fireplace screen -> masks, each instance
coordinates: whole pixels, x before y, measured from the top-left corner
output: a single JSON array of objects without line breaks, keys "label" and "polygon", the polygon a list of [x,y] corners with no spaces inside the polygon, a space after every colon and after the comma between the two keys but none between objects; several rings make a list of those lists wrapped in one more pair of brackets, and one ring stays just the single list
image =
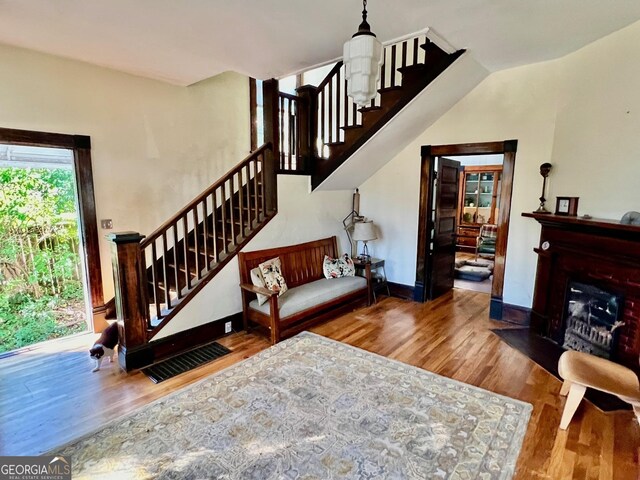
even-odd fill
[{"label": "fireplace screen", "polygon": [[565,315],[565,330],[563,347],[596,355],[605,358],[610,358],[615,349],[615,343],[617,339],[617,328],[624,325],[619,319],[620,306],[622,302],[621,296],[615,295],[594,286],[572,281],[568,285],[567,303]]}]

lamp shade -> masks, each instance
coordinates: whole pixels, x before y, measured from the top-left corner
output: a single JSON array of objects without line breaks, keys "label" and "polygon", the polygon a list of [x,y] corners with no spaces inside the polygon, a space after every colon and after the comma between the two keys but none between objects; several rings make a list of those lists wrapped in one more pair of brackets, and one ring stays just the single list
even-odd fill
[{"label": "lamp shade", "polygon": [[358,106],[365,107],[376,96],[380,77],[380,67],[383,62],[383,46],[371,30],[367,20],[367,12],[366,8],[367,0],[363,0],[362,22],[359,26],[358,30],[349,41],[345,42],[343,50],[343,60],[345,68],[345,78],[347,82],[347,93]]},{"label": "lamp shade", "polygon": [[356,241],[369,241],[377,239],[375,227],[372,221],[366,222],[359,222],[354,224],[354,230],[352,238]]},{"label": "lamp shade", "polygon": [[377,94],[380,75],[380,66],[382,63],[382,44],[375,36],[369,35],[359,35],[351,39],[344,44],[343,54],[345,67],[345,75],[347,82],[347,90],[348,94],[356,104],[363,107],[368,105]]}]

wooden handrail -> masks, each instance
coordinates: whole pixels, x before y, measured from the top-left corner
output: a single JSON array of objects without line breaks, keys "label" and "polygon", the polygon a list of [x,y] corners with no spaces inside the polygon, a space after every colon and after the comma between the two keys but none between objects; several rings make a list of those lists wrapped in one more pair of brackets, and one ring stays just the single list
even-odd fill
[{"label": "wooden handrail", "polygon": [[293,101],[298,101],[299,99],[299,97],[297,95],[291,94],[284,92],[280,91],[279,94],[280,97],[286,98]]},{"label": "wooden handrail", "polygon": [[317,91],[321,91],[332,79],[337,73],[343,65],[343,60],[339,60],[334,66],[324,79],[316,88]]},{"label": "wooden handrail", "polygon": [[250,154],[243,160],[224,175],[180,210],[172,217],[155,230],[142,241],[141,245],[142,249],[150,244],[185,216],[188,212],[192,210],[200,203],[204,201],[207,197],[215,192],[219,187],[225,183],[249,163],[257,158],[264,152],[273,148],[270,142],[263,145],[255,151]]}]

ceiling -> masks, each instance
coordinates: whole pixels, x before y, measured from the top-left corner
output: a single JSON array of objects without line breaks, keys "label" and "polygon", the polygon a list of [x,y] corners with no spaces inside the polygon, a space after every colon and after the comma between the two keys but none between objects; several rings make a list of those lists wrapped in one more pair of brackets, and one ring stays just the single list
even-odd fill
[{"label": "ceiling", "polygon": [[[278,77],[341,56],[342,44],[357,29],[362,3],[357,0],[62,0],[0,0],[0,42],[79,60],[181,85],[188,85],[228,70],[232,70],[259,78]],[[373,30],[383,42],[430,26],[457,48],[467,48],[477,61],[490,71],[546,60],[562,56],[640,19],[640,1],[630,0],[369,0],[370,21]]]}]

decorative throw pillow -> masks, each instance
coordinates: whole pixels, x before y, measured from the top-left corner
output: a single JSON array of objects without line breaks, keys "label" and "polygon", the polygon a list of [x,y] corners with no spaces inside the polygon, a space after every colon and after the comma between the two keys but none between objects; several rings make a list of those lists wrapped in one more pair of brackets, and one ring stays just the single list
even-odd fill
[{"label": "decorative throw pillow", "polygon": [[[260,269],[257,267],[250,271],[250,275],[251,279],[253,285],[259,287],[266,288],[266,285]],[[258,305],[262,305],[270,298],[265,295],[260,294],[256,294],[257,296]]]},{"label": "decorative throw pillow", "polygon": [[259,264],[259,268],[262,274],[266,288],[274,292],[278,292],[278,296],[280,296],[286,292],[288,288],[287,286],[281,270],[281,262],[278,256],[275,258]]},{"label": "decorative throw pillow", "polygon": [[325,255],[323,263],[323,271],[325,278],[329,279],[332,278],[337,278],[351,276],[355,276],[355,267],[352,260],[348,254],[344,254],[343,257],[335,259],[326,255]]}]

